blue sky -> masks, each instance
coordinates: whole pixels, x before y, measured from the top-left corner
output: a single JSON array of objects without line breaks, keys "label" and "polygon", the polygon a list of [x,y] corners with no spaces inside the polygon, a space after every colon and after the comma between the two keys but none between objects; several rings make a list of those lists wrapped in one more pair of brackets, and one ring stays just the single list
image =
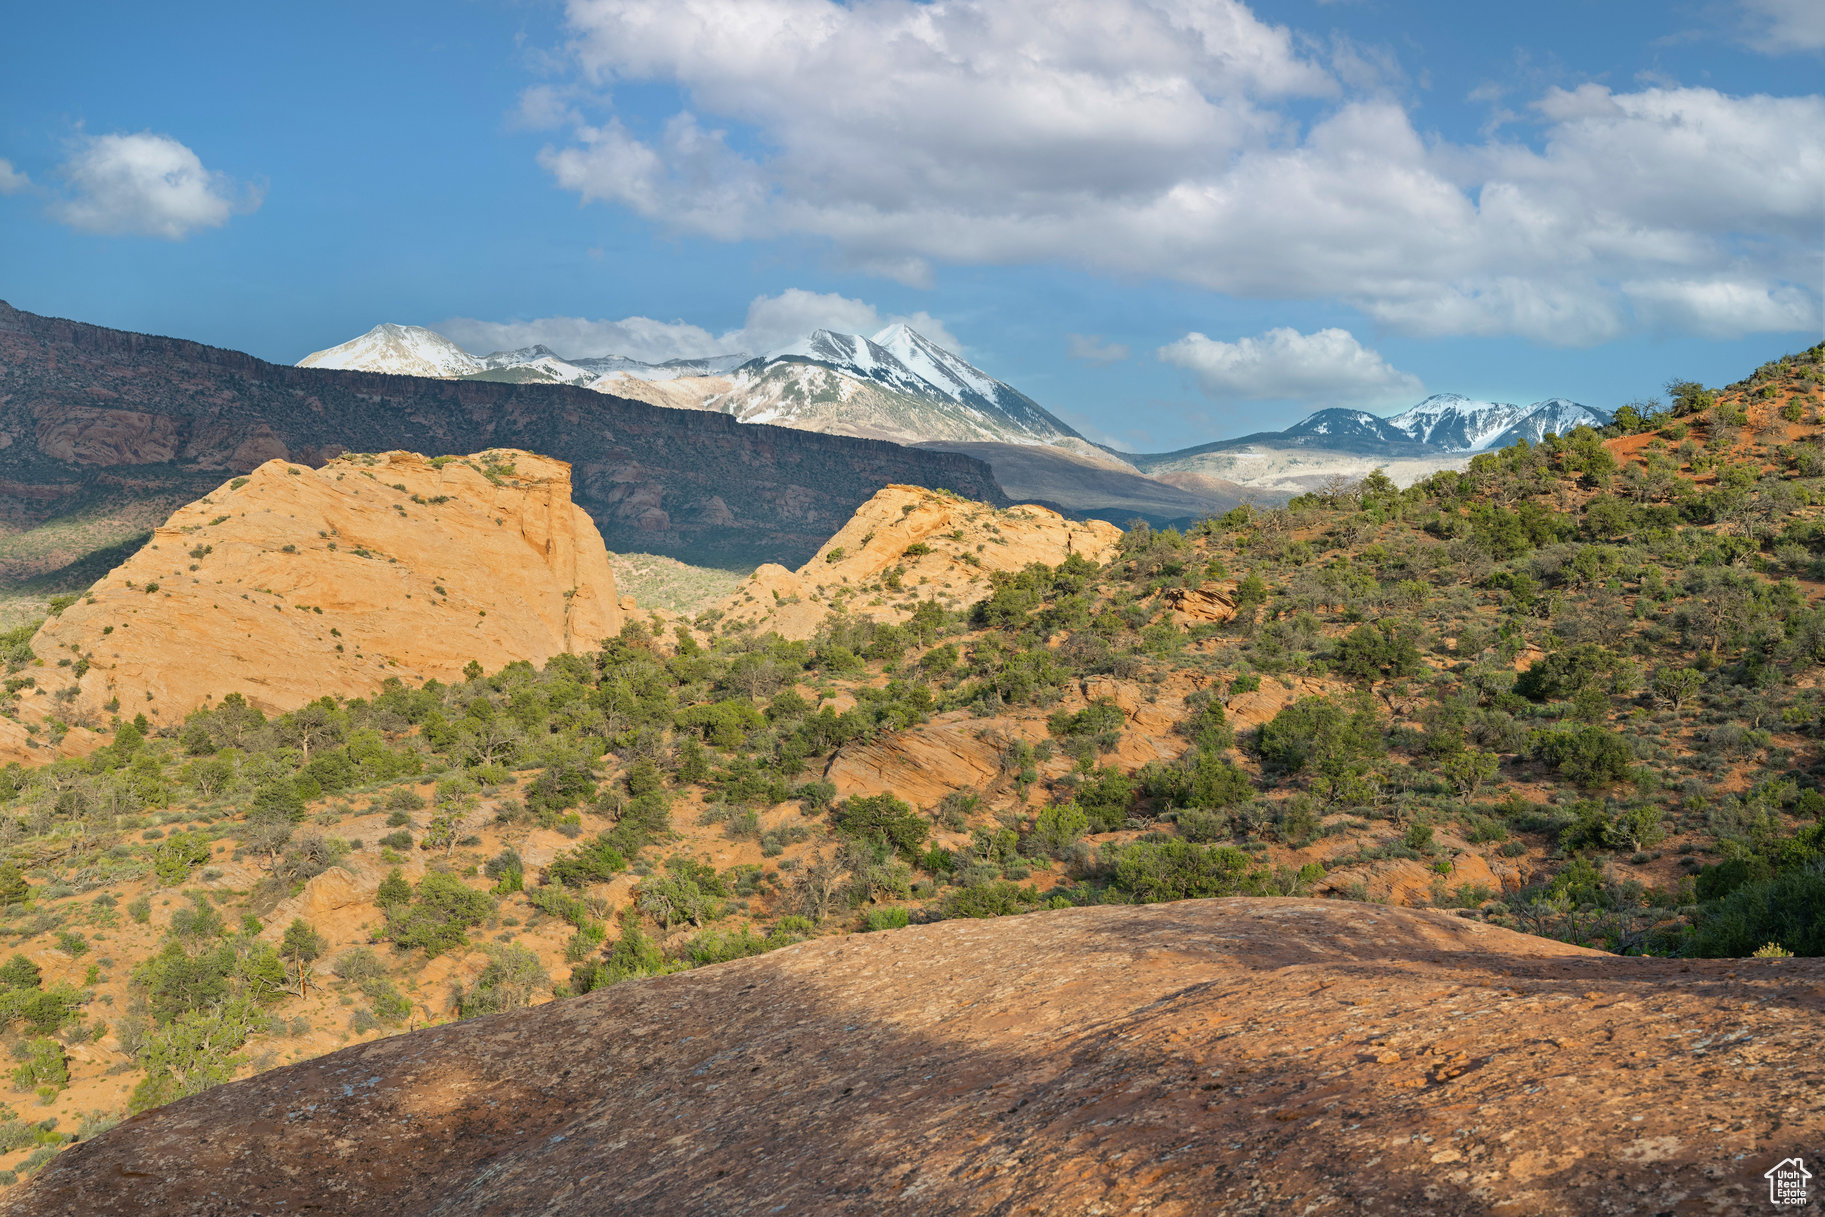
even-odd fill
[{"label": "blue sky", "polygon": [[1611,408],[1679,375],[1719,383],[1818,338],[1825,201],[1824,7],[1811,0],[1501,5],[1290,0],[984,0],[923,5],[910,0],[576,0],[570,3],[33,6],[12,14],[0,54],[0,298],[37,312],[198,339],[289,362],[388,320],[436,327],[474,347],[544,337],[569,354],[697,355],[733,342],[756,350],[804,325],[861,327],[907,317],[1094,435],[1134,450],[1160,450],[1284,423],[1330,404],[1391,411],[1438,390],[1527,402],[1556,394]]}]

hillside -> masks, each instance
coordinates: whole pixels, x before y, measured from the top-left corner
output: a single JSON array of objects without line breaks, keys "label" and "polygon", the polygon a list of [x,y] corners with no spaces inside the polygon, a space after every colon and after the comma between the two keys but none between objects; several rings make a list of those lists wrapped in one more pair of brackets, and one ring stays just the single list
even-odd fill
[{"label": "hillside", "polygon": [[[1052,940],[1072,965],[1044,965],[1046,926],[1118,925],[1092,942],[1125,944],[1148,918],[1198,914],[1118,908],[1218,897],[1329,897],[1332,928],[1432,908],[1425,922],[1503,948],[1492,979],[1531,951],[1587,967],[1505,1025],[1497,994],[1445,988],[1471,963],[1432,966],[1394,943],[1347,1011],[1331,992],[1370,965],[1334,956],[1322,972],[1270,971],[1245,1078],[1267,1081],[1330,1042],[1283,1043],[1286,1028],[1362,1019],[1391,1034],[1434,1017],[1465,1035],[1349,1050],[1415,1069],[1330,1115],[1321,1106],[1367,1062],[1338,1058],[1306,1086],[1202,1099],[1255,1130],[1310,1130],[1302,1140],[1211,1139],[1200,1189],[1276,1177],[1314,1204],[1325,1187],[1296,1152],[1423,1113],[1463,1142],[1427,1146],[1428,1181],[1464,1213],[1508,1193],[1583,1196],[1626,1176],[1607,1200],[1664,1212],[1687,1182],[1722,1210],[1754,1156],[1793,1152],[1813,1109],[1783,1095],[1787,1010],[1810,1011],[1824,948],[1825,346],[1768,365],[1727,390],[1677,383],[1663,410],[1492,453],[1402,489],[1374,476],[1264,511],[1241,506],[1186,530],[1110,530],[938,496],[872,500],[809,566],[845,589],[790,638],[725,606],[668,621],[636,613],[600,650],[310,704],[270,718],[237,701],[166,726],[126,716],[62,735],[54,763],[0,769],[0,1009],[18,1065],[0,1122],[1,1167],[28,1175],[124,1113],[416,1026],[439,1029],[371,1050],[399,1058],[498,1032],[523,1046],[597,1007],[618,1011],[701,982],[707,1009],[728,1010],[719,979],[854,955],[858,971],[831,984],[860,993],[893,977],[868,956],[983,935],[1038,935],[996,972],[1034,1014],[964,968],[938,997],[888,993],[870,1036],[938,1018],[954,990],[983,1039],[1089,1016],[1043,986],[1117,984],[1111,1007],[1167,1019],[1227,992],[1203,962],[1158,949],[1106,970],[1083,939]],[[1157,1105],[1067,1091],[1113,1107],[1082,1137],[1063,1108],[1002,1157],[960,1159],[956,1179],[984,1187],[983,1161],[1043,1187],[1132,1186],[1139,1205],[1162,1161]],[[909,1089],[927,1069],[890,1087],[900,1125],[810,1105],[828,1136],[884,1137],[973,1109]],[[1126,1042],[1104,1023],[1035,1053],[1095,1076]],[[23,631],[0,640],[15,724],[22,692],[55,665]],[[1724,1064],[1663,1069],[1669,1036],[1693,1021],[1730,1038],[1686,1042]],[[1405,1211],[1410,1138],[1381,1137],[1392,1211]],[[654,1170],[698,1148],[721,1170],[721,1122],[660,1153]],[[1144,1155],[1098,1176],[1081,1164],[1095,1137]],[[615,1055],[618,1085],[693,1084]],[[1489,1096],[1434,1089],[1479,1060]],[[1635,1148],[1611,1140],[1662,1116],[1683,1122]],[[1050,910],[1069,915],[993,932],[968,923]],[[685,978],[674,973],[797,947],[796,953]],[[527,1023],[441,1024],[535,1005]],[[804,1163],[838,1163],[848,1141],[814,1141]],[[1745,1108],[1727,1088],[1739,1075],[1772,1099]],[[1053,546],[989,564],[1000,539]],[[853,1066],[899,1078],[870,1041]],[[1383,1178],[1348,1149],[1343,1180]],[[803,1094],[787,1067],[761,1080]]]},{"label": "hillside", "polygon": [[1618,959],[1437,914],[1293,900],[1212,900],[1151,907],[1079,909],[809,943],[757,958],[350,1049],[174,1104],[64,1154],[0,1211],[23,1216],[330,1211],[373,1213],[1089,1213],[1336,1212],[1589,1214],[1751,1210],[1767,1166],[1825,1131],[1807,1088],[1825,966],[1814,960],[1739,964]]},{"label": "hillside", "polygon": [[0,305],[0,498],[5,505],[0,571],[13,580],[38,576],[141,533],[235,474],[275,458],[314,467],[346,451],[477,452],[500,447],[537,452],[572,465],[576,500],[590,514],[611,550],[663,554],[709,564],[801,563],[882,485],[909,483],[949,489],[978,500],[1006,503],[986,466],[967,457],[791,429],[741,425],[725,415],[661,409],[566,385],[519,385],[277,366],[231,351],[45,318]]}]

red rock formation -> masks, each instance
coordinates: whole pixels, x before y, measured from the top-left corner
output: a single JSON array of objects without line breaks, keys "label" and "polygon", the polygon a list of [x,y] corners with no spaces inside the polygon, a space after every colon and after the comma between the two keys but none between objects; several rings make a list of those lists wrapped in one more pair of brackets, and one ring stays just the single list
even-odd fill
[{"label": "red rock formation", "polygon": [[954,1214],[1636,1214],[1761,1212],[1764,1169],[1818,1145],[1825,1123],[1816,1095],[1816,1033],[1825,999],[1825,963],[1815,960],[1684,961],[1614,957],[1438,914],[1340,902],[1237,899],[1068,910],[815,941],[757,958],[610,988],[578,999],[385,1039],[254,1077],[143,1115],[61,1154],[0,1208],[14,1217],[272,1214]]}]

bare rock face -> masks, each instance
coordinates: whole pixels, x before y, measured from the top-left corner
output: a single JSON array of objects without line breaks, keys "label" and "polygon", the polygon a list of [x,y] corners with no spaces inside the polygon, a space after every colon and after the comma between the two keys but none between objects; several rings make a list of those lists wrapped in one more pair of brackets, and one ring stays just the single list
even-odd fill
[{"label": "bare rock face", "polygon": [[1185,627],[1226,622],[1236,617],[1238,606],[1230,588],[1206,587],[1173,589],[1166,596],[1167,605],[1172,610],[1175,623]]},{"label": "bare rock face", "polygon": [[1217,1213],[1580,1214],[1722,1213],[1757,1210],[1764,1169],[1818,1144],[1825,1120],[1814,1092],[1825,964],[1815,960],[1696,961],[1614,957],[1434,913],[1341,902],[1237,899],[1067,910],[815,941],[760,957],[611,988],[577,999],[384,1039],[227,1085],[141,1116],[61,1154],[0,1207],[16,1217],[324,1212],[468,1217],[486,1214],[1151,1214],[1178,1217]]},{"label": "bare rock face", "polygon": [[[916,486],[893,485],[879,491],[796,573],[773,563],[762,566],[720,606],[727,617],[792,638],[809,638],[836,603],[855,614],[890,621],[903,618],[918,599],[935,599],[953,608],[974,604],[990,594],[989,571],[1016,571],[1036,562],[1055,566],[1075,554],[1095,564],[1109,559],[1122,531],[1102,520],[1073,521],[1048,508],[1029,504],[1002,509]],[[890,572],[897,572],[898,589],[883,584]]]},{"label": "bare rock face", "polygon": [[76,711],[100,717],[109,707],[165,723],[236,691],[266,711],[287,711],[324,695],[371,695],[389,677],[454,679],[471,659],[490,671],[516,659],[541,663],[559,652],[593,650],[624,621],[602,539],[587,513],[572,502],[569,465],[518,450],[492,450],[472,457],[431,459],[405,452],[341,457],[318,470],[273,460],[176,512],[137,553],[37,633],[32,647],[49,664],[66,657],[82,663],[51,669],[41,685],[76,679]]}]

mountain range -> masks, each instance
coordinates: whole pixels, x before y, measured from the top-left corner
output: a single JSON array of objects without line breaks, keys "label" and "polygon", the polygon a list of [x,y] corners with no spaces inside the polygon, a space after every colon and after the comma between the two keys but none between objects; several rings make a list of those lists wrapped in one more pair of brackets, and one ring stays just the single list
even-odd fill
[{"label": "mountain range", "polygon": [[1084,449],[1091,447],[1077,432],[1029,398],[903,324],[894,324],[871,336],[819,330],[762,356],[739,353],[652,364],[617,355],[588,358],[566,357],[542,345],[477,357],[431,329],[388,323],[341,345],[307,355],[298,366],[462,379],[574,385],[663,406],[717,411],[744,422],[777,424],[807,430],[908,443],[932,441],[1059,444]]},{"label": "mountain range", "polygon": [[0,583],[51,574],[104,547],[125,542],[234,475],[276,458],[314,467],[343,452],[471,452],[512,447],[548,455],[572,465],[576,500],[592,517],[613,551],[663,554],[704,565],[749,568],[760,562],[800,565],[875,492],[890,484],[921,484],[1004,506],[1008,502],[987,465],[967,456],[806,430],[741,423],[715,413],[666,409],[564,384],[519,384],[274,365],[240,352],[40,316],[0,303],[0,519],[8,544],[0,549]]},{"label": "mountain range", "polygon": [[665,407],[719,412],[742,422],[877,439],[966,454],[987,461],[1008,493],[1074,514],[1124,523],[1138,516],[1158,525],[1192,520],[1249,498],[1274,499],[1304,493],[1336,475],[1360,476],[1379,466],[1402,485],[1441,468],[1461,467],[1476,452],[1609,421],[1608,413],[1557,396],[1525,406],[1439,393],[1390,418],[1338,407],[1320,410],[1281,432],[1260,432],[1164,453],[1128,453],[1092,443],[1037,402],[902,323],[870,336],[819,330],[758,357],[742,352],[652,364],[620,355],[568,356],[541,345],[477,356],[429,328],[384,324],[348,342],[308,355],[300,365],[442,378],[576,386]]}]

